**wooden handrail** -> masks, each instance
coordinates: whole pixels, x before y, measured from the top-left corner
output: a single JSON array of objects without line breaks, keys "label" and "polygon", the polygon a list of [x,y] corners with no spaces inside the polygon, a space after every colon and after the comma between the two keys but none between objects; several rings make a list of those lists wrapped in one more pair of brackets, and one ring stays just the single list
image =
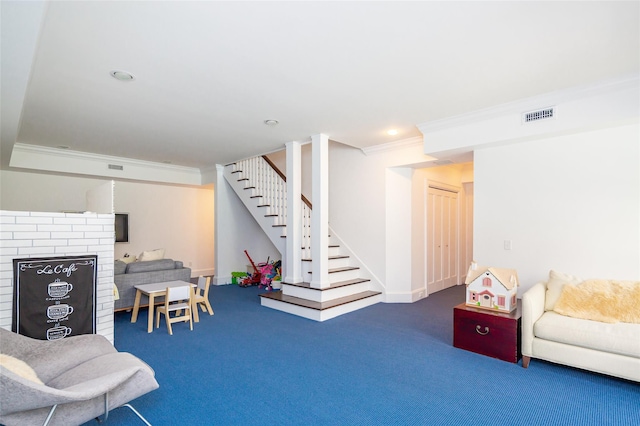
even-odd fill
[{"label": "wooden handrail", "polygon": [[312,206],[310,201],[303,195],[301,193],[301,198],[304,203],[312,210]]},{"label": "wooden handrail", "polygon": [[[262,156],[262,157],[278,175],[282,178],[285,183],[286,181],[286,177],[272,161],[265,155]],[[301,198],[304,203],[311,209],[312,209],[312,207],[311,203],[305,196],[301,194]]]},{"label": "wooden handrail", "polygon": [[272,161],[265,155],[262,156],[262,157],[271,167],[283,180],[284,181],[286,182],[286,177]]}]

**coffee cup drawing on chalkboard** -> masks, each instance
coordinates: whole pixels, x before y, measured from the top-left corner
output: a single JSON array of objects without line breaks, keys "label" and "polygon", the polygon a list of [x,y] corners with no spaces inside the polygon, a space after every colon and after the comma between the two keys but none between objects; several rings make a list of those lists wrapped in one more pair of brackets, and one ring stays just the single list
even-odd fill
[{"label": "coffee cup drawing on chalkboard", "polygon": [[58,304],[47,307],[47,315],[50,319],[55,320],[59,320],[66,317],[73,312],[74,308],[67,304]]},{"label": "coffee cup drawing on chalkboard", "polygon": [[63,326],[57,326],[47,330],[46,335],[48,340],[55,340],[63,338],[69,335],[72,331],[73,330],[69,327]]},{"label": "coffee cup drawing on chalkboard", "polygon": [[56,279],[56,281],[49,284],[48,287],[48,293],[50,297],[55,298],[61,298],[65,296],[73,289],[73,284],[65,282]]}]

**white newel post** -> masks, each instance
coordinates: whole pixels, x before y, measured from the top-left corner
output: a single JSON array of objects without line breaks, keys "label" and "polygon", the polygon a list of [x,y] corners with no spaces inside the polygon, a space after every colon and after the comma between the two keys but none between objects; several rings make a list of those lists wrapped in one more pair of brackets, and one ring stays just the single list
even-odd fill
[{"label": "white newel post", "polygon": [[286,245],[285,272],[284,281],[287,283],[303,283],[301,262],[302,232],[301,182],[302,178],[301,173],[301,143],[293,141],[285,144],[286,148],[286,192],[288,200],[286,204],[287,208],[287,232]]},{"label": "white newel post", "polygon": [[312,274],[311,287],[318,288],[325,288],[329,286],[328,267],[328,211],[328,137],[322,134],[312,136],[312,211],[311,232]]}]

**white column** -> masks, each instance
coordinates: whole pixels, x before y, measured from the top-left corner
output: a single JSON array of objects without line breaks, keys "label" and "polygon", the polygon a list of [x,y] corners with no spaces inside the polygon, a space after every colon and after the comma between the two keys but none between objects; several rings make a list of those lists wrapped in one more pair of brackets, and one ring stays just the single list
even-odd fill
[{"label": "white column", "polygon": [[[414,235],[412,227],[424,228],[423,224],[426,212],[419,210],[424,205],[412,202],[412,190],[413,168],[393,167],[385,170],[385,238],[386,246],[385,250],[386,268],[385,280],[387,284],[385,301],[393,303],[409,303],[414,301],[426,295],[425,242],[420,239],[421,235]],[[416,194],[416,200],[424,200],[424,195],[419,199]],[[412,299],[415,290],[416,299]]]},{"label": "white column", "polygon": [[311,287],[318,288],[325,288],[329,286],[328,267],[328,246],[329,242],[328,235],[329,206],[328,205],[328,137],[322,134],[312,136],[312,207],[311,234],[312,274]]},{"label": "white column", "polygon": [[230,225],[230,219],[233,215],[228,198],[235,195],[231,187],[227,185],[224,176],[224,165],[216,164],[216,176],[214,184],[214,266],[215,275],[213,284],[217,285],[224,284],[231,282],[231,274],[234,265],[229,250],[224,249],[225,243],[238,236],[233,236],[233,229]]},{"label": "white column", "polygon": [[284,262],[284,282],[289,283],[299,283],[303,282],[301,263],[302,229],[301,186],[302,177],[301,172],[301,143],[293,141],[286,144],[286,165],[287,223],[286,254]]}]

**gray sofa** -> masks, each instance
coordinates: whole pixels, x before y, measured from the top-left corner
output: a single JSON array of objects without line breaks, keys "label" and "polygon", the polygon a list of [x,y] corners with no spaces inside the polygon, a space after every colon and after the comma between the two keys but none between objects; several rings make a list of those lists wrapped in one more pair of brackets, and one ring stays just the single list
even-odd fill
[{"label": "gray sofa", "polygon": [[[176,280],[189,282],[191,277],[191,269],[183,266],[183,262],[170,259],[161,259],[159,260],[136,262],[127,264],[117,259],[114,264],[114,281],[119,293],[119,299],[115,300],[114,311],[128,310],[133,308],[136,292],[134,285],[156,283]],[[141,300],[141,306],[148,304],[148,298]]]}]

